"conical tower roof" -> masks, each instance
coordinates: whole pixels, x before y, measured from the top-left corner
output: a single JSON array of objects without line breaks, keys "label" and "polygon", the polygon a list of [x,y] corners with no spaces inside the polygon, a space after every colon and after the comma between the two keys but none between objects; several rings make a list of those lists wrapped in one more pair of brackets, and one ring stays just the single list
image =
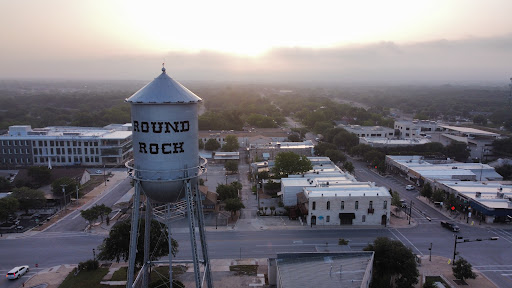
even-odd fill
[{"label": "conical tower roof", "polygon": [[127,102],[141,104],[189,104],[202,102],[202,99],[189,90],[181,84],[170,77],[166,73],[166,69],[162,67],[162,73],[151,82],[146,85],[127,99],[125,101]]}]

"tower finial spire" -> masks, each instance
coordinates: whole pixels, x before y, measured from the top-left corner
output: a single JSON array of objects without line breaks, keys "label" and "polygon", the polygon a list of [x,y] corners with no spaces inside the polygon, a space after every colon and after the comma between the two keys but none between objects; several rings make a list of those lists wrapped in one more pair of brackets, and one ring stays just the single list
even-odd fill
[{"label": "tower finial spire", "polygon": [[166,73],[165,64],[165,62],[163,62],[162,65],[162,73]]}]

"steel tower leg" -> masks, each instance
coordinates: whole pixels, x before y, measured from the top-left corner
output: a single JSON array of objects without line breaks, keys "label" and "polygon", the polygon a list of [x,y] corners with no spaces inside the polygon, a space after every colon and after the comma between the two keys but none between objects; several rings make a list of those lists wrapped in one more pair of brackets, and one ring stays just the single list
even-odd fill
[{"label": "steel tower leg", "polygon": [[187,205],[189,220],[189,229],[191,245],[192,254],[194,269],[194,275],[197,288],[201,288],[200,273],[198,254],[196,238],[195,231],[195,219],[194,206],[193,201],[194,201],[192,188],[191,185],[190,180],[186,180],[186,193]]},{"label": "steel tower leg", "polygon": [[167,221],[166,225],[167,225],[168,234],[169,258],[169,270],[170,288],[173,288],[173,282],[172,263],[172,257],[173,259],[172,250],[172,246],[171,227],[171,212],[170,203],[166,204],[167,216]]},{"label": "steel tower leg", "polygon": [[133,284],[134,280],[135,264],[135,258],[137,247],[138,225],[139,219],[140,197],[140,191],[141,187],[140,185],[140,181],[135,181],[135,193],[134,197],[133,206],[131,228],[130,238],[129,255],[128,279],[126,286],[127,288],[131,288]]},{"label": "steel tower leg", "polygon": [[197,215],[197,220],[199,228],[199,232],[201,245],[203,257],[205,268],[205,273],[206,283],[208,288],[213,288],[213,284],[211,274],[211,268],[208,253],[205,230],[204,229],[204,218],[202,208],[201,194],[197,183],[195,190],[196,196],[195,207]]},{"label": "steel tower leg", "polygon": [[150,251],[150,231],[152,220],[152,207],[150,201],[148,197],[146,197],[145,223],[144,240],[144,248],[143,281],[143,287],[148,287],[149,285],[150,261],[149,257],[151,252]]}]

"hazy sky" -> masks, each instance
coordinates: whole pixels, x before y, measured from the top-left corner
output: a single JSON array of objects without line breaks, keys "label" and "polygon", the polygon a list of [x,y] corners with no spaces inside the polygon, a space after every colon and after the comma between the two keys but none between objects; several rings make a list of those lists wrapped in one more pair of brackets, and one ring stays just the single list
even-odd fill
[{"label": "hazy sky", "polygon": [[158,75],[161,63],[165,61],[170,75],[178,80],[216,80],[367,82],[468,82],[477,81],[508,82],[512,72],[512,0],[480,0],[326,1],[283,1],[279,0],[237,1],[175,1],[43,0],[0,0],[0,78],[150,79]]}]

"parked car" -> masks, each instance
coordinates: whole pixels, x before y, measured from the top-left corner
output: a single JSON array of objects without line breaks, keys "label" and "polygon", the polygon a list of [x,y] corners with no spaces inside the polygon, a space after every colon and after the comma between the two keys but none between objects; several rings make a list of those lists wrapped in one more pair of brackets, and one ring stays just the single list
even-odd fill
[{"label": "parked car", "polygon": [[6,275],[7,279],[11,279],[10,280],[14,279],[18,279],[28,272],[29,270],[29,266],[27,265],[22,265],[24,266],[19,266],[15,267],[9,271],[8,272]]},{"label": "parked car", "polygon": [[442,226],[454,232],[459,232],[460,230],[460,228],[454,223],[452,222],[442,221],[440,222]]},{"label": "parked car", "polygon": [[407,201],[405,199],[401,199],[400,201],[402,209],[403,208],[407,208]]},{"label": "parked car", "polygon": [[102,170],[96,170],[95,173],[98,174],[102,174],[103,173]]},{"label": "parked car", "polygon": [[406,190],[413,190],[416,188],[412,185],[406,185],[405,189],[406,187]]}]

